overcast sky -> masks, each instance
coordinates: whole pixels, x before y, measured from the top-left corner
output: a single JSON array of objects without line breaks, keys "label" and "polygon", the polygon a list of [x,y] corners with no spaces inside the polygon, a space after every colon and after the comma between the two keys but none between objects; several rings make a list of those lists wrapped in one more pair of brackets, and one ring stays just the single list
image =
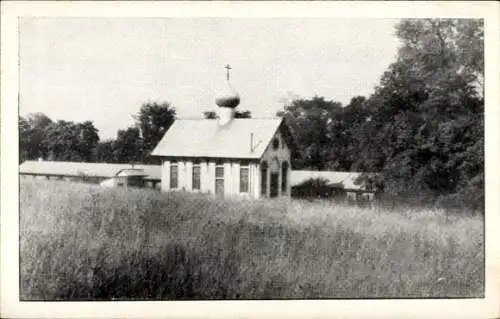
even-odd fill
[{"label": "overcast sky", "polygon": [[200,117],[203,111],[216,109],[214,98],[218,88],[225,82],[225,64],[231,64],[231,82],[242,98],[239,109],[251,111],[254,117],[270,117],[283,106],[283,98],[295,96],[306,97],[319,96],[346,103],[355,95],[370,95],[386,67],[394,60],[399,43],[394,34],[394,26],[398,20],[302,19],[279,18],[265,19],[165,18],[161,19],[143,18],[29,18],[20,21],[21,84],[20,115],[41,111],[54,120],[61,119],[80,122],[86,120],[93,121],[102,139],[116,136],[117,130],[130,126],[142,103],[148,101],[167,101],[174,105],[180,117]]}]

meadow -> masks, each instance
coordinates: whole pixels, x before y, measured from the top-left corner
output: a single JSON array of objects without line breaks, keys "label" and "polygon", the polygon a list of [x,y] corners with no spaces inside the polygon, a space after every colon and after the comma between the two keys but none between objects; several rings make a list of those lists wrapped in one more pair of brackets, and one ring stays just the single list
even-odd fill
[{"label": "meadow", "polygon": [[441,210],[406,208],[391,210],[353,207],[326,201],[312,202],[293,200],[262,200],[254,201],[213,199],[200,195],[185,193],[163,193],[148,189],[104,189],[94,185],[52,181],[20,181],[20,296],[22,300],[141,300],[278,299],[484,297],[484,221],[483,216],[451,213]]}]

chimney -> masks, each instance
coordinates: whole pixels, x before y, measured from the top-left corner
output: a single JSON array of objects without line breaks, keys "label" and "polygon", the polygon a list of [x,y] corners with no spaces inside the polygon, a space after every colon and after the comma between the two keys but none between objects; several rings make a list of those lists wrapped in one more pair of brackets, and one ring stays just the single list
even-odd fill
[{"label": "chimney", "polygon": [[221,125],[225,125],[229,123],[234,117],[234,109],[226,107],[220,107],[219,110],[219,124]]},{"label": "chimney", "polygon": [[253,150],[253,133],[251,133],[250,136],[250,151],[252,154]]}]

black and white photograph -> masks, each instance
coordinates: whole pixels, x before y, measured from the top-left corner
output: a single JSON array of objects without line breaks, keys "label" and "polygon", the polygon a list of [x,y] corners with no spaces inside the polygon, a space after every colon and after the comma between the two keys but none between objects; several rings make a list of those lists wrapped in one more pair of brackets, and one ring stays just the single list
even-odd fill
[{"label": "black and white photograph", "polygon": [[[31,15],[17,18],[18,62],[17,127],[17,201],[19,302],[114,302],[116,308],[122,302],[185,301],[184,308],[197,301],[258,301],[432,299],[483,300],[486,296],[486,240],[485,103],[488,81],[485,72],[485,19],[474,17],[264,17],[198,16],[194,17],[74,16]],[[498,189],[486,194],[497,197]]]}]

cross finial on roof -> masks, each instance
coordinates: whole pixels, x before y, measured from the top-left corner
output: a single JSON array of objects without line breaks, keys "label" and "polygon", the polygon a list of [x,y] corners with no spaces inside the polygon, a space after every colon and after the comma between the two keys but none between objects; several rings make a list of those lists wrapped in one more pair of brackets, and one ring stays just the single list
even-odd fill
[{"label": "cross finial on roof", "polygon": [[229,81],[229,70],[232,69],[229,64],[226,64],[225,69],[226,69],[227,81]]}]

